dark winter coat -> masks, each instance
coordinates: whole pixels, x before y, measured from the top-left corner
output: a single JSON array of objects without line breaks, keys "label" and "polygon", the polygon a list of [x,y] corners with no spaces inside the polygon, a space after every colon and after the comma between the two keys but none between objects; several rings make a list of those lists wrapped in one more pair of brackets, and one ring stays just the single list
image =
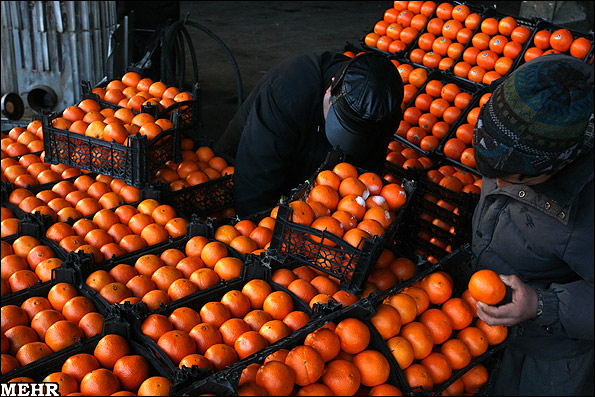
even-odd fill
[{"label": "dark winter coat", "polygon": [[[537,319],[524,321],[519,326],[520,336],[509,346],[519,355],[543,362],[577,358],[590,352],[590,362],[592,366],[594,331],[594,212],[593,149],[588,154],[572,163],[545,183],[533,186],[513,185],[499,188],[493,179],[483,178],[481,197],[475,212],[473,222],[473,250],[476,257],[474,264],[475,269],[488,268],[505,275],[515,274],[531,287],[543,290],[543,314]],[[550,385],[543,378],[545,373],[534,373],[527,369],[526,362],[513,370],[518,372],[506,375],[520,377],[527,381],[541,382],[546,392],[554,387],[557,379],[549,379]],[[562,370],[553,370],[558,374],[570,371],[569,364],[565,363]],[[515,386],[514,379],[501,380]]]},{"label": "dark winter coat", "polygon": [[[282,195],[288,197],[293,189],[304,183],[321,165],[332,148],[326,137],[324,128],[323,97],[337,71],[349,58],[341,54],[326,52],[320,54],[309,54],[296,56],[283,61],[268,71],[243,104],[218,143],[216,149],[231,152],[235,157],[234,192],[234,204],[237,215],[244,216],[271,208],[277,204]],[[378,157],[383,160],[386,153],[386,144],[377,150],[382,154]],[[370,164],[360,162],[361,168],[369,168]]]}]

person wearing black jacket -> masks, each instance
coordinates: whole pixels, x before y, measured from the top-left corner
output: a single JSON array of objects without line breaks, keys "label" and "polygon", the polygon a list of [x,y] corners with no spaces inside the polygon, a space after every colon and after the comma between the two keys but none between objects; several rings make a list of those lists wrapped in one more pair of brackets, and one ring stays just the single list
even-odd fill
[{"label": "person wearing black jacket", "polygon": [[401,104],[403,96],[403,84],[397,69],[387,58],[373,53],[361,54],[352,59],[340,54],[325,52],[321,54],[304,54],[287,59],[268,71],[242,105],[215,146],[215,151],[235,156],[234,203],[237,216],[247,216],[276,206],[282,196],[289,197],[291,190],[304,183],[323,162],[333,147],[337,147],[347,154],[346,160],[359,167],[380,172],[390,138],[397,129],[402,117]]}]

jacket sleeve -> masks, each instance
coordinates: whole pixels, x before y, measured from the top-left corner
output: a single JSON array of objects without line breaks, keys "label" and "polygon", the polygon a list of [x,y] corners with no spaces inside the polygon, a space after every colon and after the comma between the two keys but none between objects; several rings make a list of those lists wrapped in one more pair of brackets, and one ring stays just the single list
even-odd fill
[{"label": "jacket sleeve", "polygon": [[594,253],[594,234],[593,221],[594,217],[593,204],[593,180],[585,188],[587,194],[581,195],[578,206],[582,212],[576,216],[575,223],[562,258],[578,276],[580,280],[567,283],[552,283],[549,288],[543,291],[543,298],[544,304],[542,316],[535,321],[540,324],[550,326],[555,330],[559,330],[571,338],[590,340],[594,340]]},{"label": "jacket sleeve", "polygon": [[281,188],[292,158],[293,149],[297,142],[299,133],[295,131],[296,127],[285,113],[288,104],[280,105],[277,90],[273,87],[267,87],[255,98],[254,105],[248,115],[246,122],[239,144],[236,156],[236,164],[234,178],[234,203],[237,215],[242,216],[255,213],[273,206],[278,202]]}]

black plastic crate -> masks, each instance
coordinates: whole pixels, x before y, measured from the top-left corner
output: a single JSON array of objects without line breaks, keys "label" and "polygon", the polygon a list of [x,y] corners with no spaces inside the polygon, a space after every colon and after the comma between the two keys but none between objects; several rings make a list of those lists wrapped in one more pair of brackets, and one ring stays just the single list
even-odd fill
[{"label": "black plastic crate", "polygon": [[[411,181],[404,181],[403,186],[407,196],[407,200],[403,207],[397,211],[395,219],[386,231],[385,236],[374,236],[369,239],[364,239],[360,249],[354,247],[341,238],[329,232],[317,230],[311,227],[295,223],[290,220],[292,209],[285,203],[280,202],[270,247],[266,252],[281,264],[288,260],[300,262],[305,265],[309,265],[340,280],[340,288],[355,295],[360,295],[369,274],[386,244],[395,234],[398,226],[411,201],[412,196],[416,194],[416,183]],[[305,201],[310,191],[315,185],[315,180],[318,173],[323,170],[332,170],[334,166],[344,160],[344,154],[338,150],[332,150],[328,155],[325,161],[314,173],[304,185],[293,190],[289,201],[301,200]],[[325,240],[334,243],[333,247],[326,245]],[[321,238],[320,242],[314,241],[311,236]],[[360,175],[366,171],[356,167]],[[384,185],[389,183],[383,180]]]},{"label": "black plastic crate", "polygon": [[[466,116],[470,110],[478,100],[478,92],[480,92],[480,87],[474,83],[467,80],[461,79],[439,70],[434,70],[428,74],[426,82],[418,91],[410,103],[405,107],[404,111],[408,108],[415,107],[415,100],[420,94],[425,93],[425,89],[428,83],[434,80],[439,81],[445,85],[450,83],[455,84],[459,87],[460,91],[472,95],[472,99],[465,109],[461,109],[461,113],[457,119],[452,125],[446,136],[440,141],[440,145],[435,149],[431,151],[426,151],[420,148],[419,142],[413,143],[402,137],[395,134],[395,140],[410,147],[415,147],[417,151],[432,159],[437,159],[441,153],[439,149],[454,132],[458,126],[464,121]],[[422,115],[430,112],[429,111],[422,111]],[[426,135],[432,135],[430,130]],[[437,122],[443,121],[440,117]],[[423,128],[418,123],[417,127]]]},{"label": "black plastic crate", "polygon": [[162,132],[151,141],[139,133],[129,136],[129,144],[125,145],[75,133],[52,127],[52,121],[58,115],[43,113],[42,119],[45,153],[45,162],[53,164],[60,163],[120,179],[133,186],[141,188],[149,183],[152,174],[169,160],[177,160],[180,155],[180,140],[179,113],[175,112],[172,116],[174,128]]},{"label": "black plastic crate", "polygon": [[149,376],[159,376],[168,378],[173,384],[178,381],[162,366],[160,362],[149,353],[146,347],[133,338],[130,325],[117,316],[113,315],[105,319],[102,333],[85,340],[80,340],[72,346],[55,353],[22,367],[16,369],[6,374],[2,375],[2,383],[6,383],[11,379],[18,377],[27,377],[31,378],[37,382],[41,382],[45,377],[52,373],[60,371],[65,361],[72,356],[76,354],[86,353],[92,355],[98,342],[106,335],[115,334],[121,336],[126,339],[130,347],[130,355],[139,355],[143,357],[147,360],[149,367]]},{"label": "black plastic crate", "polygon": [[[180,369],[155,342],[141,331],[142,322],[151,314],[160,314],[167,317],[176,309],[182,307],[189,307],[199,312],[201,307],[208,302],[218,301],[230,290],[241,290],[246,283],[253,279],[259,279],[267,281],[271,286],[273,291],[284,291],[292,297],[294,304],[294,309],[304,312],[312,318],[313,312],[311,308],[286,288],[271,281],[271,270],[261,265],[256,257],[249,255],[249,265],[243,267],[241,277],[224,282],[205,291],[207,293],[188,296],[150,313],[143,302],[132,305],[115,304],[115,310],[121,312],[124,317],[131,323],[135,339],[140,340],[157,359],[167,368],[169,372],[183,378],[192,378],[196,381],[204,379],[210,375],[210,371],[184,367]],[[229,368],[240,364],[253,362],[254,357],[267,350],[283,344],[285,340],[292,337],[298,330],[288,336],[270,345],[259,352],[238,361]],[[215,375],[225,371],[215,371]],[[301,329],[309,327],[307,325]],[[180,394],[180,390],[175,393]]]},{"label": "black plastic crate", "polygon": [[[408,177],[418,182],[418,190],[403,220],[404,226],[398,230],[392,243],[407,256],[415,257],[420,255],[424,257],[430,255],[437,259],[441,259],[451,251],[471,241],[472,237],[471,223],[475,208],[479,199],[479,195],[468,193],[457,193],[432,182],[426,177],[424,172],[416,169],[402,169],[391,164],[387,164],[388,171],[399,178]],[[438,200],[442,200],[456,209],[456,213],[442,206],[437,205]],[[429,217],[443,222],[430,222]],[[441,227],[444,223],[449,225],[448,229]],[[434,236],[438,241],[432,241],[430,236]]]},{"label": "black plastic crate", "polygon": [[[237,395],[241,373],[249,365],[255,363],[262,364],[266,357],[282,349],[290,350],[303,344],[307,335],[332,321],[337,323],[347,318],[356,318],[362,321],[368,326],[371,336],[367,349],[376,350],[386,357],[391,367],[388,379],[385,383],[395,386],[401,390],[405,390],[406,381],[403,375],[394,370],[394,365],[397,365],[388,347],[371,323],[370,319],[374,312],[369,302],[365,299],[355,304],[345,308],[329,305],[320,305],[320,315],[315,315],[309,324],[282,340],[245,359],[240,361],[220,372],[198,381],[189,387],[179,391],[183,395],[192,395],[200,393],[216,393],[220,395]],[[359,390],[367,390],[367,387],[363,386]]]},{"label": "black plastic crate", "polygon": [[[372,294],[369,298],[373,307],[383,302],[386,298],[399,292],[421,280],[426,276],[437,271],[445,271],[453,278],[453,290],[452,297],[460,297],[467,288],[468,281],[473,273],[471,263],[473,256],[469,244],[465,244],[445,257],[435,264],[426,264],[423,270],[413,278],[395,287]],[[472,368],[481,362],[490,372],[490,377],[488,381],[475,395],[489,395],[489,391],[498,371],[502,349],[506,347],[517,335],[517,327],[508,327],[508,336],[506,340],[496,346],[489,346],[487,351],[480,356],[473,358],[468,365],[461,369],[453,371],[451,377],[441,385],[435,385],[434,390],[429,391],[419,387],[410,387],[406,381],[406,391],[408,395],[422,395],[439,396],[448,387]],[[458,331],[453,330],[450,340],[455,338]],[[397,363],[395,370],[404,374]],[[430,304],[430,308],[441,306]],[[475,325],[475,317],[471,325]]]},{"label": "black plastic crate", "polygon": [[[76,274],[77,285],[81,288],[85,287],[90,295],[102,311],[108,312],[113,309],[112,305],[96,291],[87,286],[85,282],[88,276],[95,271],[102,270],[109,272],[112,268],[119,264],[127,264],[133,266],[140,257],[151,254],[160,256],[162,252],[168,249],[173,248],[179,249],[183,252],[186,244],[193,236],[203,236],[208,237],[212,230],[208,225],[194,222],[189,222],[186,235],[176,238],[171,238],[167,241],[157,245],[151,246],[116,257],[100,263],[95,263],[90,254],[80,253],[76,253],[70,256],[71,260],[65,265],[74,269]],[[231,247],[226,245],[228,252],[228,256],[234,257],[245,261],[245,257]],[[220,284],[216,286],[202,290],[189,296],[203,295],[215,288],[225,284],[226,280],[221,280]],[[167,305],[167,308],[181,301],[185,301],[188,297],[174,301]],[[215,241],[213,238],[208,239]]]},{"label": "black plastic crate", "polygon": [[[480,24],[473,33],[472,37],[477,33],[481,32],[481,22],[488,18],[494,18],[499,21],[503,18],[509,16],[509,15],[496,11],[496,9],[491,7],[486,7],[485,12],[481,15],[482,17]],[[533,18],[526,18],[519,16],[513,16],[516,20],[519,26],[525,26],[533,33],[537,23],[537,19]],[[513,59],[513,63],[508,72],[505,76],[509,75],[514,69],[518,66],[516,62],[522,57],[529,44],[530,39],[522,45],[522,49],[515,59]],[[473,46],[471,38],[468,43],[465,45],[461,54],[451,67],[446,72],[454,75],[454,68],[458,62],[463,61],[463,54],[466,49]],[[482,82],[481,83],[473,82],[466,77],[460,79],[466,80],[473,83],[482,86],[487,85]],[[491,39],[494,36],[490,36]],[[507,37],[510,41],[509,37]]]},{"label": "black plastic crate", "polygon": [[[44,281],[39,280],[36,284],[23,290],[12,292],[2,297],[2,305],[8,304],[5,302],[14,297],[27,296],[31,291],[35,291],[40,288],[44,288],[49,285],[51,286],[56,273],[60,271],[59,279],[66,280],[71,284],[74,280],[68,270],[64,269],[64,263],[67,259],[67,255],[61,247],[53,241],[45,237],[42,231],[44,230],[40,222],[42,222],[39,214],[25,214],[29,216],[19,221],[17,234],[3,238],[2,240],[12,245],[15,240],[22,236],[31,236],[37,239],[41,245],[49,247],[54,253],[56,258],[62,261],[62,265],[52,271],[52,280]],[[30,267],[26,270],[34,271]]]},{"label": "black plastic crate", "polygon": [[[545,20],[539,20],[531,33],[531,35],[526,44],[513,65],[513,69],[515,69],[526,63],[524,58],[525,54],[530,48],[535,47],[534,40],[536,34],[542,30],[546,30],[552,33],[559,29],[567,29],[572,35],[574,40],[582,36],[591,42],[591,48],[585,57],[581,60],[587,63],[592,61],[595,48],[595,35],[593,31],[591,31],[585,34],[581,32],[558,25],[557,25]],[[569,50],[564,54],[570,55]]]},{"label": "black plastic crate", "polygon": [[[67,283],[75,287],[80,296],[84,296],[90,299],[95,306],[96,311],[104,316],[104,331],[106,328],[113,329],[115,326],[117,330],[120,325],[112,323],[109,318],[109,313],[101,310],[84,289],[77,287],[76,282],[76,274],[72,269],[61,267],[53,270],[53,279],[47,282],[38,284],[27,289],[10,294],[2,297],[2,306],[11,305],[21,306],[24,301],[32,297],[47,297],[50,289],[58,283]],[[60,371],[47,363],[59,357],[68,357],[79,352],[80,346],[87,341],[95,340],[96,336],[87,339],[80,340],[73,345],[40,359],[2,375],[1,383],[4,383],[15,377],[22,376],[35,377],[27,374],[36,374],[41,370],[46,368],[51,372]]]},{"label": "black plastic crate", "polygon": [[[197,216],[200,218],[205,218],[219,211],[231,208],[233,207],[233,174],[228,174],[215,179],[210,180],[197,185],[185,187],[176,191],[170,191],[167,183],[157,182],[150,184],[156,192],[155,198],[162,204],[168,204],[173,207],[186,218],[189,219],[193,216]],[[194,143],[193,152],[200,147],[206,146],[212,148],[214,144],[213,140],[205,136],[193,137]],[[234,165],[234,159],[224,154],[215,153],[215,156],[222,157],[230,167]]]},{"label": "black plastic crate", "polygon": [[[419,48],[419,39],[423,34],[428,33],[427,22],[424,28],[415,39],[412,44],[412,45],[408,47],[404,56],[406,60],[416,67],[422,67],[431,70],[441,70],[437,68],[439,67],[430,68],[422,64],[414,62],[410,59],[411,53],[414,50]],[[477,13],[482,19],[486,11],[487,7],[483,5],[479,4],[474,4],[471,2],[453,2],[448,1],[444,2],[437,2],[436,6],[437,6],[443,3],[450,3],[455,7],[460,4],[464,4],[469,8],[471,13]],[[428,19],[428,23],[432,18],[437,18],[436,13]],[[479,31],[479,25],[473,32],[473,35]],[[444,36],[441,34],[435,35],[437,39]],[[452,40],[453,43],[458,42],[456,39]],[[464,21],[460,23],[465,27]],[[449,56],[442,56],[442,60],[443,59]],[[445,24],[449,20],[443,20]],[[467,44],[463,44],[463,46],[465,49]],[[453,69],[451,67],[445,70]],[[453,59],[456,63],[457,59]],[[426,52],[433,51],[431,50]]]},{"label": "black plastic crate", "polygon": [[[456,132],[459,127],[464,124],[468,124],[467,117],[473,108],[479,107],[479,101],[483,95],[491,92],[489,85],[479,89],[473,94],[473,97],[467,108],[463,111],[458,119],[441,142],[439,146],[435,149],[435,153],[442,158],[445,162],[471,173],[479,176],[479,172],[476,168],[465,165],[461,163],[460,159],[454,159],[447,157],[444,153],[444,147],[450,138],[456,138]],[[467,148],[473,148],[472,144],[467,146]]]},{"label": "black plastic crate", "polygon": [[[200,94],[201,92],[199,83],[195,83],[191,94],[194,98],[191,100],[178,102],[160,111],[156,109],[148,111],[157,119],[162,118],[169,118],[171,113],[179,109],[180,115],[180,122],[179,127],[183,134],[192,137],[197,134],[200,123]],[[99,103],[102,108],[108,108],[116,110],[122,107],[105,100],[100,99],[99,95],[92,93],[91,85],[89,81],[83,80],[81,84],[82,99],[92,99]],[[105,79],[93,88],[104,88],[108,85],[110,81],[119,79],[115,79],[109,80]],[[133,112],[138,113],[134,109]]]}]

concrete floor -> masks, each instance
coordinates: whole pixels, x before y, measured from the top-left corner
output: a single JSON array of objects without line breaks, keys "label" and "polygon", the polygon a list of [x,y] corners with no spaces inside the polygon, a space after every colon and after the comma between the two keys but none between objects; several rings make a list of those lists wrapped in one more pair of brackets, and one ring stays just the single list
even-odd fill
[{"label": "concrete floor", "polygon": [[[183,1],[180,4],[180,15],[207,27],[227,45],[240,68],[244,99],[265,72],[273,65],[287,56],[310,51],[333,51],[342,52],[347,42],[359,46],[359,39],[372,30],[375,23],[382,19],[384,12],[393,5],[391,1]],[[231,62],[219,44],[201,30],[187,26],[197,55],[199,81],[202,91],[202,126],[200,133],[215,139],[223,132],[237,108],[237,79]],[[593,2],[571,2],[471,1],[467,3],[496,6],[497,11],[511,15],[548,17],[555,11],[554,22],[584,33],[593,29],[592,10]],[[186,62],[187,83],[193,80],[192,65],[188,56]],[[584,10],[590,5],[590,13]]]}]

